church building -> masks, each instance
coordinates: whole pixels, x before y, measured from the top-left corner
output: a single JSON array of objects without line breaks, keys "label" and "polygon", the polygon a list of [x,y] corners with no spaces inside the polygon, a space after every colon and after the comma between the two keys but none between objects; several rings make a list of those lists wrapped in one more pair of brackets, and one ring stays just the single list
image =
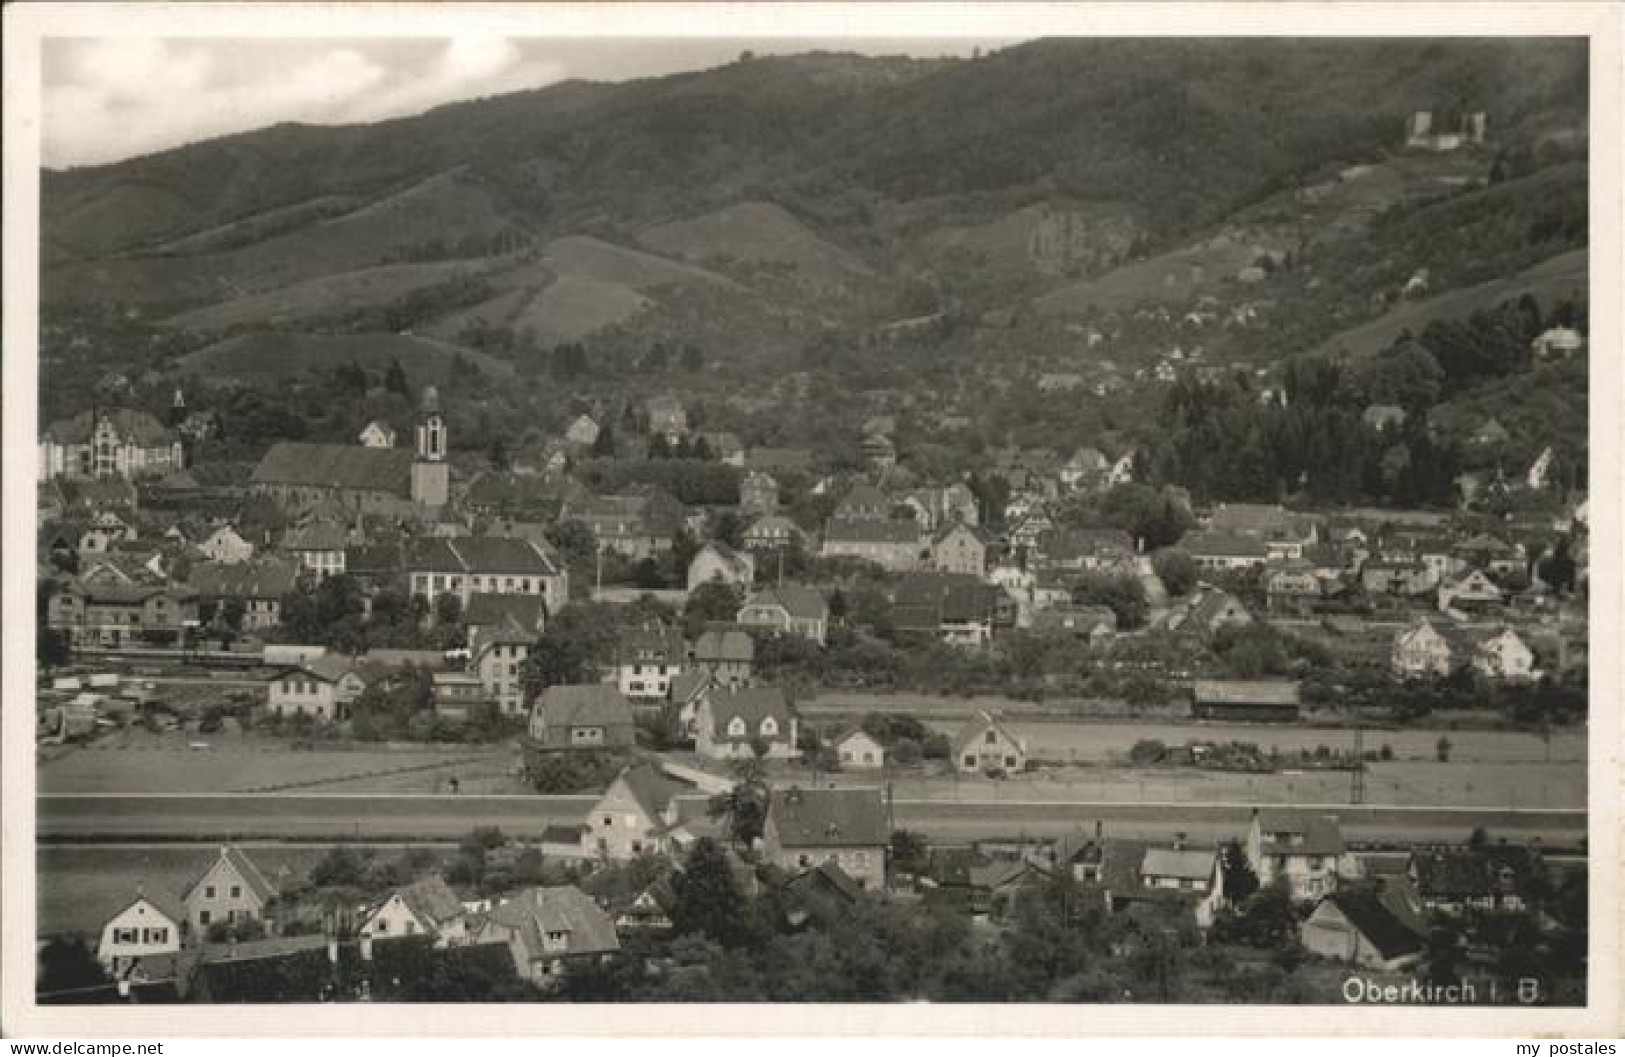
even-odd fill
[{"label": "church building", "polygon": [[428,387],[424,392],[417,425],[415,450],[380,447],[281,441],[270,448],[254,472],[251,483],[255,493],[269,497],[287,512],[298,513],[329,501],[359,513],[385,517],[421,516],[445,506],[449,500],[448,434],[436,388]]}]

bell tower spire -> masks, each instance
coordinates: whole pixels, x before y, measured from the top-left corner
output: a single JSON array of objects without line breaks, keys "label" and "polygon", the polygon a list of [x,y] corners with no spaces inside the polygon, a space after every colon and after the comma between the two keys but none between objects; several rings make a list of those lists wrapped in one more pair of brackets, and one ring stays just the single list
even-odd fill
[{"label": "bell tower spire", "polygon": [[449,470],[446,461],[448,442],[446,425],[441,413],[440,398],[435,386],[424,389],[416,432],[416,443],[411,480],[413,501],[423,506],[436,508],[445,506],[449,497]]}]

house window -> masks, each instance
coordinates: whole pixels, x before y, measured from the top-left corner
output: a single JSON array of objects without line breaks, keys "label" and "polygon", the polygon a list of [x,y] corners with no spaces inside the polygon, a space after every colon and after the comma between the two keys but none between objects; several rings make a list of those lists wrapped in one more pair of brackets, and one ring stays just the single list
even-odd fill
[{"label": "house window", "polygon": [[230,889],[230,894],[232,898],[239,898],[241,895],[241,886],[233,885]]},{"label": "house window", "polygon": [[214,886],[206,886],[205,891],[205,898],[214,898],[216,894],[216,890]]},{"label": "house window", "polygon": [[613,825],[613,817],[607,815],[603,817],[603,827],[609,827]]},{"label": "house window", "polygon": [[996,743],[997,738],[995,730],[988,730],[985,735],[985,744],[992,744]]},{"label": "house window", "polygon": [[166,943],[168,939],[168,928],[153,928],[150,934],[150,942],[157,943]]},{"label": "house window", "polygon": [[965,754],[963,762],[965,767],[974,767],[976,763],[976,758],[974,754]]},{"label": "house window", "polygon": [[128,929],[116,929],[114,935],[114,942],[120,944],[134,944],[138,942],[138,931],[133,928]]},{"label": "house window", "polygon": [[210,910],[200,910],[198,915],[199,925],[207,925],[211,923],[212,917]]},{"label": "house window", "polygon": [[381,917],[374,922],[374,931],[378,933],[386,933],[389,931],[388,926],[388,920]]}]

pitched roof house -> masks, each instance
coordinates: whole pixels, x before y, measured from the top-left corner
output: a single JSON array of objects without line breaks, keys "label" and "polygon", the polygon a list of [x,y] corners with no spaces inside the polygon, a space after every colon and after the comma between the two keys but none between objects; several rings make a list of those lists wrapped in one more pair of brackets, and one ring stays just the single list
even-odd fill
[{"label": "pitched roof house", "polygon": [[1391,667],[1396,674],[1406,677],[1429,675],[1446,675],[1451,671],[1452,651],[1449,643],[1425,617],[1416,620],[1409,628],[1396,634],[1391,651]]},{"label": "pitched roof house", "polygon": [[360,933],[378,938],[408,935],[433,935],[437,946],[463,942],[467,936],[467,910],[440,874],[431,874],[390,892],[367,911],[359,929]]},{"label": "pitched roof house", "polygon": [[1412,967],[1420,960],[1426,940],[1426,925],[1419,908],[1407,905],[1399,885],[1379,890],[1345,889],[1326,895],[1300,928],[1301,943],[1311,952],[1374,970],[1397,971]]},{"label": "pitched roof house", "polygon": [[890,830],[880,788],[801,789],[775,790],[770,800],[762,838],[764,857],[786,870],[803,871],[831,861],[870,892],[884,889]]},{"label": "pitched roof house", "polygon": [[735,621],[741,625],[776,629],[780,633],[797,634],[823,645],[826,638],[829,610],[828,603],[823,594],[812,588],[799,585],[784,585],[757,592],[749,597],[738,613]]},{"label": "pitched roof house", "polygon": [[541,748],[553,750],[596,750],[631,747],[635,740],[634,718],[630,705],[614,686],[606,684],[555,685],[546,689],[533,706],[530,727],[530,738]]},{"label": "pitched roof house", "polygon": [[218,856],[184,892],[181,898],[186,923],[200,933],[216,923],[232,923],[263,918],[267,906],[275,897],[275,891],[259,869],[240,849],[233,845],[222,845]]},{"label": "pitched roof house", "polygon": [[957,768],[963,772],[1000,771],[1011,773],[1024,769],[1027,761],[1027,749],[1024,741],[1004,726],[1002,722],[986,710],[981,710],[970,717],[953,739],[950,756]]},{"label": "pitched roof house", "polygon": [[620,862],[629,861],[642,855],[669,850],[669,834],[679,821],[678,798],[696,793],[695,787],[673,778],[651,761],[641,760],[620,771],[588,814],[579,838],[583,851],[588,857]]},{"label": "pitched roof house", "polygon": [[526,888],[479,918],[475,942],[507,942],[519,976],[544,985],[556,979],[573,960],[605,957],[621,949],[612,920],[592,899],[573,886]]},{"label": "pitched roof house", "polygon": [[1358,876],[1358,865],[1347,850],[1337,821],[1334,817],[1305,810],[1271,808],[1254,812],[1246,843],[1247,858],[1262,886],[1267,886],[1283,876],[1293,899],[1299,900],[1316,899],[1337,889],[1340,878]]},{"label": "pitched roof house", "polygon": [[726,692],[714,690],[700,702],[696,715],[696,752],[711,759],[730,759],[754,756],[753,742],[767,744],[767,757],[773,759],[792,758],[800,754],[797,745],[797,721],[785,691],[778,687],[755,687]]}]

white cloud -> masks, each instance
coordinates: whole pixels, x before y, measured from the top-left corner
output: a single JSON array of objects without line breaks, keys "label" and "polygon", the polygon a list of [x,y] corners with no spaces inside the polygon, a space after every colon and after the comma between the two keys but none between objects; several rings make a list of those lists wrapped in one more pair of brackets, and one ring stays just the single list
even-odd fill
[{"label": "white cloud", "polygon": [[55,69],[48,69],[43,101],[43,161],[50,166],[95,164],[279,122],[334,123],[362,122],[409,115],[447,102],[545,84],[564,75],[558,64],[527,62],[515,43],[499,37],[467,37],[447,41],[441,49],[403,58],[400,54],[368,54],[364,44],[278,42],[269,50],[241,41],[134,39],[107,39],[66,42]]}]

